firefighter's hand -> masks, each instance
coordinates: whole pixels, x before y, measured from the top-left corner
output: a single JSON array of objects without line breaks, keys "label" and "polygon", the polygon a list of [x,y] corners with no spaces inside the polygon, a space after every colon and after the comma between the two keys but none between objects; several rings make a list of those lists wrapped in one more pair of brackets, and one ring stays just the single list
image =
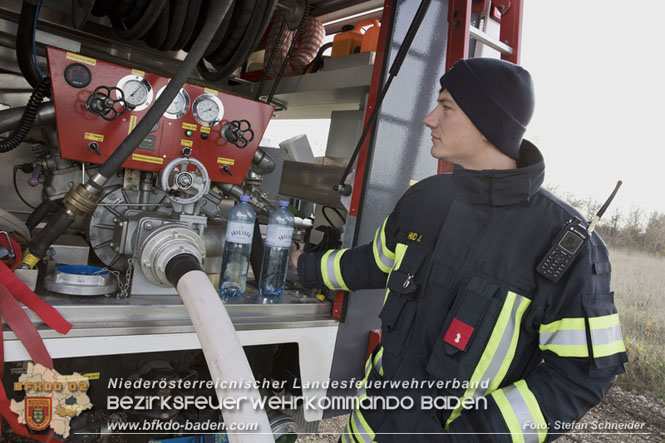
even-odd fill
[{"label": "firefighter's hand", "polygon": [[292,242],[290,253],[290,257],[289,264],[291,272],[296,276],[298,276],[298,272],[297,267],[299,257],[304,253],[303,247],[296,242]]}]

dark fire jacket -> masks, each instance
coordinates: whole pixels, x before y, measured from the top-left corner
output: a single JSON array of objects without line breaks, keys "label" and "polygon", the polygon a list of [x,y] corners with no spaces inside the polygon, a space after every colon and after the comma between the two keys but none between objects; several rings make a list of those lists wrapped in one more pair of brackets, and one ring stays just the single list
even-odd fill
[{"label": "dark fire jacket", "polygon": [[[542,188],[544,165],[542,155],[530,142],[523,142],[517,170],[470,171],[456,166],[452,174],[432,176],[410,187],[379,229],[372,243],[358,247],[301,256],[298,265],[301,282],[306,286],[348,290],[386,288],[386,296],[381,314],[382,340],[366,363],[365,386],[359,390],[359,397],[410,396],[415,402],[393,411],[362,405],[352,412],[342,442],[438,441],[510,441],[540,442],[554,440],[602,399],[627,360],[618,316],[610,287],[610,264],[606,247],[596,233],[591,236],[570,269],[558,283],[551,283],[535,271],[537,266],[566,222],[581,214]],[[425,386],[413,386],[413,380],[433,383]],[[400,387],[383,382],[408,382]]]}]

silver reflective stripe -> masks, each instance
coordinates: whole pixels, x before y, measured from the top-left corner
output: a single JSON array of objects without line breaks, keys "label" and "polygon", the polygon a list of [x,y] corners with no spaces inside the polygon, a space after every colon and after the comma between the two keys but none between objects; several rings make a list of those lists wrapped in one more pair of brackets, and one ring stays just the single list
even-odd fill
[{"label": "silver reflective stripe", "polygon": [[[497,375],[509,351],[515,334],[516,318],[517,311],[525,297],[516,294],[516,297],[513,304],[508,321],[497,348],[487,369],[481,379],[479,387],[477,387],[472,397],[477,398],[484,396],[489,389],[492,382]],[[488,388],[481,388],[481,384],[486,384]],[[499,380],[497,384],[501,382]]]},{"label": "silver reflective stripe", "polygon": [[378,254],[378,258],[383,265],[389,269],[393,269],[392,268],[394,264],[394,260],[385,255],[384,250],[385,245],[383,243],[382,238],[383,230],[382,226],[377,233],[376,238],[376,250]]},{"label": "silver reflective stripe", "polygon": [[326,267],[328,278],[330,282],[334,289],[346,289],[338,280],[337,275],[335,271],[335,259],[337,255],[346,251],[346,249],[339,249],[341,250],[336,250],[331,253],[327,258]]},{"label": "silver reflective stripe", "polygon": [[378,371],[376,372],[381,372],[382,368],[382,353],[381,355],[377,361],[376,362],[374,366],[374,368]]},{"label": "silver reflective stripe", "polygon": [[586,330],[558,330],[553,332],[540,332],[539,337],[539,342],[540,346],[551,345],[587,345],[586,334]]},{"label": "silver reflective stripe", "polygon": [[537,429],[536,425],[526,402],[519,390],[515,385],[510,385],[502,389],[502,390],[506,398],[510,404],[522,430],[525,443],[539,443],[539,438],[538,433],[530,430]]},{"label": "silver reflective stripe", "polygon": [[366,433],[364,428],[361,423],[357,415],[357,409],[351,415],[351,420],[353,420],[353,424],[358,432],[353,434],[357,439],[365,443],[372,443],[372,437]]},{"label": "silver reflective stripe", "polygon": [[617,325],[612,327],[600,329],[591,330],[591,341],[594,346],[612,343],[614,342],[623,340],[622,335],[621,326]]}]

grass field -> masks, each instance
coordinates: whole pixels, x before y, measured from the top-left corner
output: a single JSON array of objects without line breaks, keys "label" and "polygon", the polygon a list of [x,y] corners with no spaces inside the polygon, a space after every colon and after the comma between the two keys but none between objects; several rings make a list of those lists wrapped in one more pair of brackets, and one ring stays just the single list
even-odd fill
[{"label": "grass field", "polygon": [[665,258],[657,257],[643,253],[617,249],[611,249],[610,254],[612,265],[612,284],[615,295],[615,302],[620,316],[623,333],[630,361],[626,366],[626,373],[618,377],[617,384],[626,390],[634,390],[653,395],[665,401]]}]

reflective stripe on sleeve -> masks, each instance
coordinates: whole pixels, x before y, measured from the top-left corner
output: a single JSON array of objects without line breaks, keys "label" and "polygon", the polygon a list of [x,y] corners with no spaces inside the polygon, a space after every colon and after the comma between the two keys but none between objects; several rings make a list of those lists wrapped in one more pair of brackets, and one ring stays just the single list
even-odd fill
[{"label": "reflective stripe on sleeve", "polygon": [[349,422],[351,425],[351,429],[356,440],[363,443],[370,443],[374,440],[375,434],[362,415],[359,409],[355,409],[352,413],[349,418]]},{"label": "reflective stripe on sleeve", "polygon": [[544,442],[547,434],[547,425],[539,405],[535,397],[524,380],[519,380],[513,384],[495,391],[491,395],[499,408],[506,424],[512,437],[512,441],[516,443],[520,442],[529,443],[540,443]]},{"label": "reflective stripe on sleeve", "polygon": [[[496,390],[503,380],[514,357],[519,335],[521,321],[524,313],[532,301],[509,290],[493,330],[477,365],[470,379],[469,386],[460,400],[468,398],[478,398],[484,396],[489,392]],[[446,429],[460,415],[463,405],[461,400],[459,405],[451,414],[446,423]]]},{"label": "reflective stripe on sleeve", "polygon": [[618,353],[625,352],[625,348],[618,313],[609,315],[589,318],[590,333],[594,358],[604,357]]},{"label": "reflective stripe on sleeve", "polygon": [[382,361],[383,351],[383,347],[381,347],[379,351],[375,355],[373,365],[375,370],[382,376],[384,375],[383,372]]},{"label": "reflective stripe on sleeve", "polygon": [[562,357],[588,357],[588,350],[585,318],[566,318],[547,324],[541,325],[539,329],[539,346],[542,351],[548,350]]},{"label": "reflective stripe on sleeve", "polygon": [[395,253],[389,250],[386,244],[385,229],[387,218],[386,219],[381,227],[377,229],[373,244],[373,251],[375,262],[380,270],[385,273],[389,273],[394,266]]},{"label": "reflective stripe on sleeve", "polygon": [[343,255],[348,249],[341,249],[337,250],[329,250],[321,257],[321,271],[324,283],[330,290],[340,290],[349,291],[349,290],[344,281],[341,272],[340,262]]}]

